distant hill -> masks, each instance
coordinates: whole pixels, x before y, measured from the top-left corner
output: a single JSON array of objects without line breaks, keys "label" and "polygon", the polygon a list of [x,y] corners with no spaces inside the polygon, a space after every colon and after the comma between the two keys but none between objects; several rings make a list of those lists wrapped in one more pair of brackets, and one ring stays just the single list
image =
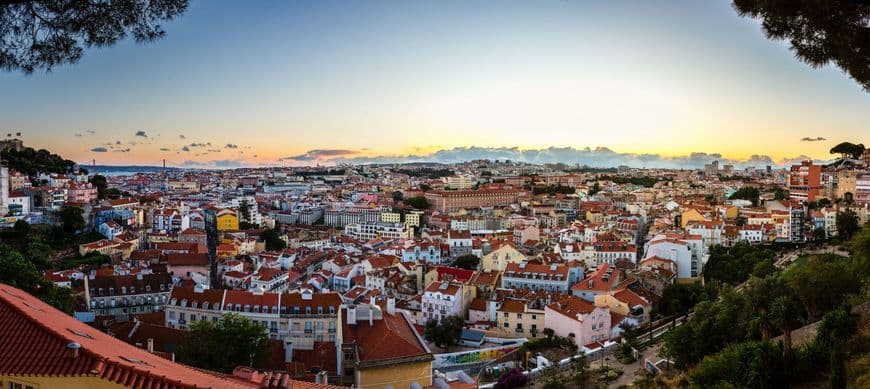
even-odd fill
[{"label": "distant hill", "polygon": [[[137,165],[80,165],[87,169],[90,173],[111,174],[138,173],[151,173],[160,172],[165,169],[161,166]],[[181,169],[174,167],[166,167],[165,171],[177,171]]]}]

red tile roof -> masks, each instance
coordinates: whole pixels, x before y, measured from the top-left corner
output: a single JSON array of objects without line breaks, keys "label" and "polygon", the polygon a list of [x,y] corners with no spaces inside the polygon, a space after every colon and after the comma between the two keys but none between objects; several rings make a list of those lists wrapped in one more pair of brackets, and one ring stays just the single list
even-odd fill
[{"label": "red tile roof", "polygon": [[[256,384],[180,365],[130,345],[94,329],[20,290],[0,283],[0,375],[23,376],[52,376],[59,377],[87,376],[101,378],[118,384],[138,388],[189,388],[202,387],[225,388],[253,388]],[[68,347],[72,342],[80,345],[78,356],[73,358]]]},{"label": "red tile roof", "polygon": [[[374,320],[370,326],[368,320],[358,320],[356,325],[349,325],[346,320],[342,320],[344,344],[356,344],[360,363],[371,362],[369,363],[384,362],[396,359],[418,357],[424,360],[433,358],[431,353],[421,340],[413,326],[402,314],[391,315],[384,312],[382,320]],[[346,318],[346,313],[343,309],[342,313]]]}]

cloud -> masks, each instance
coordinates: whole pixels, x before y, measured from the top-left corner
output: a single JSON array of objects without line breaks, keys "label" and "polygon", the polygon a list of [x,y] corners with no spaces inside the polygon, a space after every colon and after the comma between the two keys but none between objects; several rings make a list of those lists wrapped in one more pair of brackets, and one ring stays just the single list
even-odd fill
[{"label": "cloud", "polygon": [[282,158],[282,160],[304,161],[325,160],[331,159],[333,158],[350,156],[358,154],[359,152],[355,150],[339,149],[317,149],[313,150],[310,150],[304,154]]},{"label": "cloud", "polygon": [[145,131],[140,131],[142,130],[135,132],[135,136],[140,137],[146,138],[148,137]]},{"label": "cloud", "polygon": [[131,149],[129,148],[123,149],[119,148],[112,151],[115,152],[120,152],[127,153],[131,151]]},{"label": "cloud", "polygon": [[814,137],[805,137],[800,140],[806,142],[811,142],[822,141],[826,140],[826,138],[819,136],[819,137],[812,138]]},{"label": "cloud", "polygon": [[116,140],[115,145],[121,145],[122,143],[120,140]]},{"label": "cloud", "polygon": [[165,148],[160,148],[160,152],[161,151],[167,152],[170,151],[170,149],[168,148],[163,147]]},{"label": "cloud", "polygon": [[622,165],[633,167],[687,169],[701,168],[712,161],[719,161],[720,165],[730,164],[739,169],[750,167],[761,168],[768,166],[786,166],[805,157],[786,158],[776,162],[768,155],[754,155],[746,159],[727,158],[720,153],[700,152],[693,152],[686,155],[671,156],[649,153],[642,154],[617,152],[605,147],[597,147],[593,148],[555,147],[536,149],[521,149],[517,147],[456,147],[449,149],[442,149],[426,154],[367,156],[356,156],[357,152],[345,153],[351,150],[312,150],[304,154],[281,159],[302,162],[368,164],[421,162],[456,163],[479,159],[504,160],[537,164],[554,163],[563,163],[571,165],[584,165],[594,167],[614,167]]},{"label": "cloud", "polygon": [[216,167],[222,168],[227,167],[238,167],[243,165],[242,161],[238,160],[213,160],[209,162]]},{"label": "cloud", "polygon": [[97,132],[94,130],[86,130],[87,133],[91,134],[95,134]]},{"label": "cloud", "polygon": [[182,147],[182,151],[189,152],[190,150],[191,149],[187,146],[183,146],[185,147]]},{"label": "cloud", "polygon": [[186,139],[186,136],[182,134],[180,134],[179,137],[181,139]]},{"label": "cloud", "polygon": [[182,165],[180,166],[191,167],[196,167],[205,166],[206,164],[202,162],[191,160],[186,160],[180,164]]},{"label": "cloud", "polygon": [[80,133],[75,133],[74,136],[77,137],[82,137],[82,134]]},{"label": "cloud", "polygon": [[95,147],[90,150],[92,152],[96,152],[103,153],[108,151],[109,150],[105,147]]},{"label": "cloud", "polygon": [[237,149],[238,147],[238,145],[234,144],[229,144],[229,143],[224,146],[224,147],[230,149]]},{"label": "cloud", "polygon": [[206,142],[208,143],[192,143],[187,146],[191,147],[208,147],[212,146],[212,143],[210,142]]}]

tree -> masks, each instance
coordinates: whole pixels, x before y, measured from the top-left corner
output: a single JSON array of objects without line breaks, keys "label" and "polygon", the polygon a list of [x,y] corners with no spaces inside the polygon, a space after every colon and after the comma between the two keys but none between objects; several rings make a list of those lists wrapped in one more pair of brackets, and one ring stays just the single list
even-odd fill
[{"label": "tree", "polygon": [[838,67],[861,85],[866,91],[870,91],[870,42],[867,29],[866,21],[870,15],[870,5],[863,2],[844,0],[812,1],[734,0],[734,7],[740,15],[760,19],[765,33],[769,39],[788,40],[797,58],[815,68],[819,68],[831,63]]},{"label": "tree", "polygon": [[416,196],[410,198],[404,199],[404,204],[412,207],[416,209],[429,209],[429,204],[424,196]]},{"label": "tree", "polygon": [[845,345],[848,339],[857,332],[858,324],[856,318],[847,311],[841,308],[829,312],[824,316],[817,332],[817,341],[829,350],[829,354],[831,366],[830,384],[831,388],[836,389],[846,388],[845,353]]},{"label": "tree", "polygon": [[729,199],[740,199],[747,200],[751,201],[753,206],[757,206],[759,200],[760,192],[757,187],[747,186],[743,186],[729,196]]},{"label": "tree", "polygon": [[286,243],[281,237],[280,227],[276,226],[275,228],[264,231],[260,236],[260,240],[265,242],[266,250],[274,251],[278,251],[282,250],[286,247]]},{"label": "tree", "polygon": [[394,202],[399,202],[403,200],[403,194],[402,192],[397,190],[392,193],[392,198]]},{"label": "tree", "polygon": [[836,224],[838,235],[839,236],[844,239],[850,239],[860,227],[859,220],[856,214],[853,210],[847,208],[837,213],[836,218]]},{"label": "tree", "polygon": [[106,199],[106,192],[108,185],[106,177],[102,175],[96,174],[90,178],[89,181],[97,190],[99,200],[100,199]]},{"label": "tree", "polygon": [[84,211],[80,208],[75,206],[64,206],[61,211],[60,217],[64,231],[68,233],[74,233],[82,229],[87,225],[82,215]]},{"label": "tree", "polygon": [[787,189],[777,187],[774,192],[774,200],[783,200],[788,199],[790,195]]},{"label": "tree", "polygon": [[437,346],[448,352],[449,348],[457,344],[461,335],[462,330],[464,327],[464,319],[458,316],[449,316],[441,318],[440,322],[430,318],[426,323],[424,332],[424,336],[427,341],[433,342]]},{"label": "tree", "polygon": [[780,349],[771,342],[750,341],[732,344],[722,350],[703,359],[690,373],[693,385],[699,387],[752,387],[756,388],[779,387],[787,386],[789,377],[783,368]]},{"label": "tree", "polygon": [[840,154],[842,158],[860,159],[866,147],[862,144],[855,144],[848,142],[843,142],[830,149],[830,154]]},{"label": "tree", "polygon": [[69,289],[60,287],[51,282],[46,280],[33,262],[28,260],[19,252],[0,243],[0,282],[22,289],[58,309],[67,313],[72,313],[75,306],[75,299]]},{"label": "tree", "polygon": [[817,255],[809,258],[802,264],[794,265],[785,275],[788,284],[805,307],[810,317],[816,319],[820,317],[832,307],[838,306],[846,295],[856,293],[860,290],[861,281],[856,272],[852,271],[849,261],[841,257],[836,256]]},{"label": "tree", "polygon": [[231,373],[236,366],[251,366],[267,359],[270,353],[270,341],[264,326],[239,315],[231,313],[222,316],[218,321],[202,320],[193,322],[190,327],[190,331],[184,341],[177,350],[177,356],[180,362],[193,366],[227,373]]},{"label": "tree", "polygon": [[457,267],[469,270],[477,270],[478,266],[480,262],[480,258],[472,254],[465,254],[455,259],[452,264],[453,267]]},{"label": "tree", "polygon": [[793,330],[801,327],[802,323],[802,310],[793,297],[784,295],[776,298],[771,305],[770,312],[772,321],[779,329],[783,334],[783,358],[786,366],[790,366],[792,359],[792,347],[791,334]]},{"label": "tree", "polygon": [[133,0],[82,1],[74,0],[13,0],[0,7],[0,64],[0,68],[9,71],[22,71],[28,75],[38,69],[49,71],[57,65],[76,63],[83,55],[85,47],[109,47],[130,35],[138,42],[151,42],[166,35],[159,22],[171,20],[183,14],[188,9],[188,0],[163,0],[159,1]]},{"label": "tree", "polygon": [[528,377],[520,370],[516,368],[513,368],[499,377],[497,384],[495,386],[496,389],[504,389],[519,388],[525,386],[528,381]]},{"label": "tree", "polygon": [[26,236],[30,231],[31,227],[29,223],[23,219],[19,219],[14,223],[13,228],[14,233],[18,236]]}]

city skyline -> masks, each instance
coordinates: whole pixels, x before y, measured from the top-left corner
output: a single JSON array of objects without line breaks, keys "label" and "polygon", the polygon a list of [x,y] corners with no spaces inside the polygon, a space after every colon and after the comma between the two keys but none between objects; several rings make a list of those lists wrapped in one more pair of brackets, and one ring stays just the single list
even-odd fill
[{"label": "city skyline", "polygon": [[21,132],[27,145],[52,150],[83,164],[95,159],[100,164],[156,164],[164,159],[176,167],[219,167],[413,161],[426,160],[446,162],[492,156],[520,156],[532,162],[559,162],[546,156],[595,165],[631,164],[640,167],[696,166],[710,160],[781,165],[803,158],[830,160],[829,148],[843,141],[861,142],[870,121],[869,96],[837,68],[814,69],[796,60],[786,43],[766,39],[757,21],[738,16],[728,2],[697,4],[570,4],[555,2],[527,5],[508,2],[495,7],[478,3],[406,4],[269,3],[252,10],[228,2],[194,2],[184,17],[165,23],[167,37],[146,45],[125,41],[112,48],[90,49],[80,63],[30,75],[0,72],[2,133]]}]

